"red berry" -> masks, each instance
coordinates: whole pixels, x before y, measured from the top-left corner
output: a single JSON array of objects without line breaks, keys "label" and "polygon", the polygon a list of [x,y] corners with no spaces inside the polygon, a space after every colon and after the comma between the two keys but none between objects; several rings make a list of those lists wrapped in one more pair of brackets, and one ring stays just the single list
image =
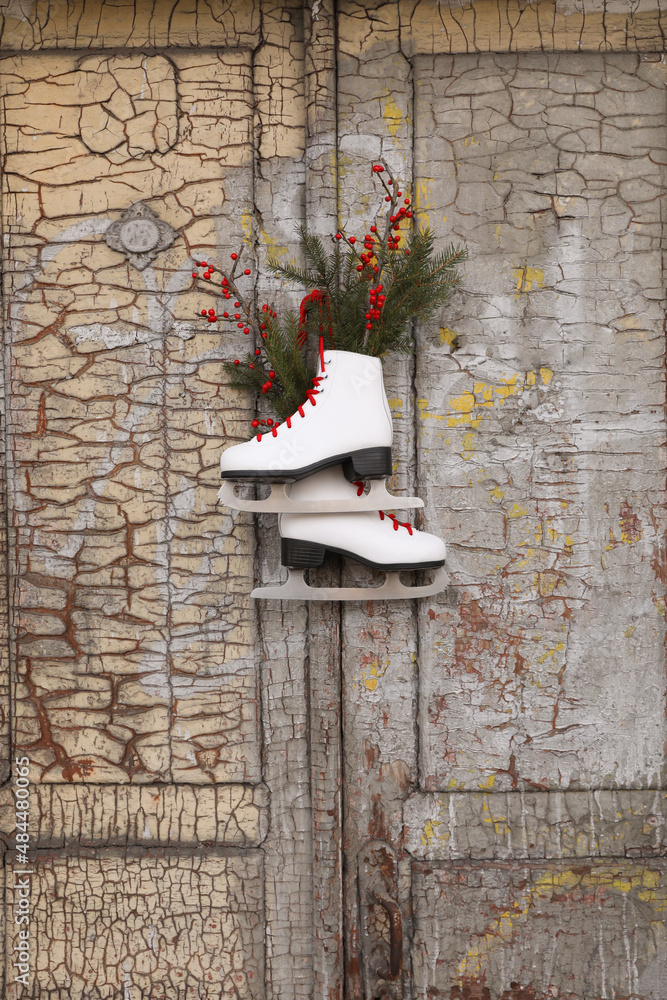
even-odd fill
[{"label": "red berry", "polygon": [[402,192],[400,191],[397,192],[397,197],[401,197],[402,196]]},{"label": "red berry", "polygon": [[335,239],[339,241],[342,239],[342,236],[339,232],[337,235],[336,233]]},{"label": "red berry", "polygon": [[216,317],[214,316],[209,316],[208,318],[208,322],[212,323],[216,321]]},{"label": "red berry", "polygon": [[410,211],[409,210],[406,214],[407,218],[411,218],[413,217],[413,213]]},{"label": "red berry", "polygon": [[205,309],[201,310],[201,312],[202,317],[207,315],[207,311]]},{"label": "red berry", "polygon": [[359,272],[363,271],[363,265],[361,264],[357,266],[357,271]]},{"label": "red berry", "polygon": [[198,273],[196,272],[192,272],[192,276],[193,278],[197,278],[198,277]]},{"label": "red berry", "polygon": [[243,328],[243,324],[244,323],[240,322],[236,324],[238,328]]},{"label": "red berry", "polygon": [[223,277],[221,284],[226,285],[227,283],[227,278],[225,277]]},{"label": "red berry", "polygon": [[390,202],[391,200],[390,196],[385,196],[385,202]]},{"label": "red berry", "polygon": [[272,426],[274,422],[273,419],[269,418],[266,421],[266,422],[268,426]]},{"label": "red berry", "polygon": [[374,266],[373,269],[374,273],[379,273],[379,268],[378,266]]},{"label": "red berry", "polygon": [[239,365],[240,363],[241,362],[237,359],[235,359],[233,363],[235,364],[233,365]]},{"label": "red berry", "polygon": [[254,369],[254,364],[250,363],[249,366],[250,369]]},{"label": "red berry", "polygon": [[373,226],[370,227],[371,233],[377,233],[377,227],[373,225]]},{"label": "red berry", "polygon": [[211,307],[208,311],[208,314],[211,315],[215,315],[215,310],[212,308]]},{"label": "red berry", "polygon": [[411,199],[407,198],[403,200],[405,205],[409,205],[410,204],[410,200]]},{"label": "red berry", "polygon": [[231,258],[232,260],[236,260],[238,258],[238,254],[236,253],[231,253]]},{"label": "red berry", "polygon": [[366,325],[366,329],[369,330],[373,329],[372,328],[372,323],[370,322],[369,321]]},{"label": "red berry", "polygon": [[266,330],[266,324],[262,323],[260,325],[260,329],[262,330]]},{"label": "red berry", "polygon": [[208,272],[203,275],[204,279],[209,280],[210,280],[211,275]]},{"label": "red berry", "polygon": [[236,308],[240,307],[240,304],[237,300],[234,304],[235,309]]},{"label": "red berry", "polygon": [[353,236],[349,238],[349,242],[352,244],[355,244],[356,240],[357,239]]},{"label": "red berry", "polygon": [[267,338],[267,334],[266,333],[262,333],[262,338],[265,339]]},{"label": "red berry", "polygon": [[269,373],[269,377],[274,379],[276,374],[274,370],[270,370]]},{"label": "red berry", "polygon": [[255,353],[256,356],[258,356],[261,354],[261,350],[258,348],[256,348],[254,353]]},{"label": "red berry", "polygon": [[201,261],[199,266],[206,268],[208,267],[207,263],[205,261]]},{"label": "red berry", "polygon": [[259,420],[256,419],[251,422],[251,426],[256,429],[259,425]]},{"label": "red berry", "polygon": [[373,171],[377,173],[381,173],[384,172],[384,167],[381,165],[374,165],[372,169],[373,169]]},{"label": "red berry", "polygon": [[235,312],[234,317],[236,320],[240,319],[240,314]]},{"label": "red berry", "polygon": [[223,317],[227,319],[228,317],[229,319],[229,313],[225,311],[224,313],[223,311]]},{"label": "red berry", "polygon": [[244,271],[245,276],[246,275],[250,275],[251,272],[250,269],[246,268]]},{"label": "red berry", "polygon": [[405,251],[405,255],[409,255],[410,253],[410,252],[407,248]]},{"label": "red berry", "polygon": [[248,327],[245,327],[244,330],[244,334],[249,334],[250,331]]}]

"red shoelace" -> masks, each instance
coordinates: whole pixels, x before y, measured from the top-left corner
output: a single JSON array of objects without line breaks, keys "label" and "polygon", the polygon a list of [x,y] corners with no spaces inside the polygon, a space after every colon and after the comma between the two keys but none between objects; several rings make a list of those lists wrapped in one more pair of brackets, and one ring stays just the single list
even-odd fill
[{"label": "red shoelace", "polygon": [[[407,529],[409,534],[412,535],[413,531],[412,526],[406,522],[398,522],[396,515],[382,511],[377,511],[381,520],[382,520],[386,517],[392,520],[394,530],[397,531],[399,527],[403,527]],[[357,486],[357,496],[361,496],[364,491],[364,481],[354,481],[354,485]]]},{"label": "red shoelace", "polygon": [[[309,400],[312,406],[316,405],[315,396],[321,391],[319,388],[320,383],[324,377],[324,356],[323,337],[319,338],[319,355],[320,359],[321,375],[313,378],[312,381],[314,388],[306,390],[306,397],[304,404]],[[296,413],[291,416],[286,418],[285,424],[288,428],[292,427],[292,419],[297,413],[302,417],[306,417],[302,404],[297,409]],[[270,432],[273,437],[277,437],[277,430],[282,425],[278,422],[273,425]],[[267,435],[269,432],[259,433],[256,436],[257,441],[261,441],[263,436]]]}]

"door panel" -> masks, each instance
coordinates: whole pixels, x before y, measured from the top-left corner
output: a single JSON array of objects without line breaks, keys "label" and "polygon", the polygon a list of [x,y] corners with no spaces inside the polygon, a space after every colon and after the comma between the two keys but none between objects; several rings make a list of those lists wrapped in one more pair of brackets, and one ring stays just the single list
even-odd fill
[{"label": "door panel", "polygon": [[[215,226],[221,222],[230,241],[250,203],[252,187],[252,88],[249,53],[203,53],[146,58],[141,55],[78,58],[50,53],[17,57],[4,64],[7,154],[4,175],[7,218],[16,219],[7,248],[12,347],[10,493],[17,542],[14,573],[19,632],[16,745],[29,750],[35,780],[57,782],[258,781],[260,777],[254,636],[248,593],[252,539],[251,526],[216,508],[216,460],[224,439],[243,434],[244,407],[219,389],[219,366],[226,342],[193,319],[201,296],[191,291],[189,244],[202,253],[215,244]],[[146,270],[136,270],[102,240],[110,216],[143,199],[182,236]],[[103,104],[137,102],[143,85],[142,113],[126,119],[113,135]],[[190,179],[187,166],[196,155],[201,176]],[[224,121],[213,143],[211,115]],[[176,146],[176,106],[183,109]]]},{"label": "door panel", "polygon": [[[134,997],[149,996],[161,1000],[185,1000],[202,995],[253,1000],[263,997],[263,884],[261,851],[248,851],[241,855],[209,849],[204,852],[142,851],[135,848],[120,853],[110,849],[101,856],[83,852],[39,853],[35,859],[34,885],[39,902],[31,924],[33,962],[39,970],[29,991],[9,979],[6,996],[11,1000],[27,996],[40,1000],[102,1000],[113,996]],[[10,905],[8,915],[9,927],[13,926],[14,913]]]},{"label": "door panel", "polygon": [[651,1000],[664,997],[664,971],[667,958],[667,929],[664,919],[667,879],[664,861],[645,862],[591,862],[512,865],[508,864],[461,864],[443,868],[426,864],[416,864],[413,871],[415,926],[413,952],[415,996],[426,998],[444,997],[452,998],[523,1000],[551,996],[580,998],[636,995]]},{"label": "door panel", "polygon": [[429,219],[444,240],[464,240],[471,256],[465,268],[467,287],[440,328],[425,330],[419,344],[417,382],[420,412],[419,460],[427,521],[450,542],[451,591],[422,609],[420,632],[421,782],[424,789],[513,789],[521,779],[534,788],[652,786],[664,765],[664,574],[662,566],[664,509],[663,322],[659,192],[664,189],[665,83],[655,65],[630,54],[584,54],[446,56],[416,60],[415,168],[422,220]]}]

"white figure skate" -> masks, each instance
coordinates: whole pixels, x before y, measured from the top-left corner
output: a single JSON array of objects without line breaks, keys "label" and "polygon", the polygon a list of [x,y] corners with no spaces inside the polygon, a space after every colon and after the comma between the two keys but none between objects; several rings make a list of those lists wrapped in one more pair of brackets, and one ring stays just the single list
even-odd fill
[{"label": "white figure skate", "polygon": [[[444,542],[436,536],[414,529],[408,524],[402,524],[392,515],[376,512],[284,514],[280,517],[281,561],[288,569],[288,580],[284,585],[257,588],[250,595],[255,598],[315,600],[377,600],[414,598],[434,595],[445,588],[448,578],[443,568],[446,552]],[[354,587],[311,587],[304,579],[304,570],[322,565],[327,551],[340,553],[388,574],[385,582],[378,588]],[[313,501],[351,498],[356,488],[346,480],[341,467],[322,471],[292,485],[294,498]],[[410,587],[402,583],[399,576],[400,570],[435,569],[434,582],[423,586]]]},{"label": "white figure skate", "polygon": [[[217,497],[229,507],[248,511],[287,513],[376,511],[383,507],[405,509],[423,506],[423,501],[416,497],[402,498],[387,493],[385,481],[391,474],[392,421],[383,383],[381,361],[377,358],[345,351],[323,350],[320,343],[320,374],[315,378],[304,402],[290,418],[244,443],[230,447],[221,456],[221,474],[225,482]],[[331,466],[341,466],[350,480],[371,480],[370,492],[354,491],[340,497],[319,496],[314,499],[299,496],[288,486]],[[272,483],[271,495],[266,500],[246,500],[236,496],[234,482]]]}]

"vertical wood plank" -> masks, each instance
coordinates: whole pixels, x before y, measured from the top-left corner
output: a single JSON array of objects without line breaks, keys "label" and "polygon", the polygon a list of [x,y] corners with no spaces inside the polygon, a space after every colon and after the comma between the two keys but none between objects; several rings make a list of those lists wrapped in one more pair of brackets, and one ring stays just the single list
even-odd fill
[{"label": "vertical wood plank", "polygon": [[[357,859],[360,851],[371,838],[390,843],[399,858],[399,895],[404,921],[404,982],[393,987],[392,997],[409,991],[409,865],[403,853],[402,803],[416,781],[417,632],[414,601],[370,602],[345,604],[343,611],[342,648],[345,815],[344,820],[346,995],[350,1000],[363,998]],[[361,237],[370,216],[382,199],[373,182],[371,166],[382,155],[411,196],[412,154],[412,81],[410,64],[401,53],[397,7],[377,2],[362,4],[352,0],[343,0],[338,6],[339,155],[341,165],[340,194],[342,222],[348,233]],[[400,492],[414,489],[413,358],[389,358],[383,361],[385,385],[394,419],[393,488]],[[360,578],[361,567],[351,562],[345,567],[345,575]]]},{"label": "vertical wood plank", "polygon": [[[311,1000],[313,993],[312,953],[313,945],[312,856],[307,669],[307,606],[299,602],[258,602],[262,693],[264,779],[271,790],[270,827],[265,844],[266,1000]],[[266,245],[294,257],[297,252],[294,229],[304,218],[304,125],[302,0],[262,2],[262,42],[254,55],[254,80],[256,104],[256,165],[254,187],[254,237],[256,242],[259,303],[293,304],[268,271],[265,264]],[[257,542],[257,574],[261,580],[277,580],[280,570],[280,548],[275,515],[260,515],[254,519]]]},{"label": "vertical wood plank", "polygon": [[[340,704],[340,607],[338,603],[314,602],[309,605],[310,733],[313,859],[314,950],[313,954],[314,1000],[335,1000],[342,997],[343,985],[342,954],[341,753]],[[335,0],[307,0],[304,5],[306,113],[306,216],[310,231],[322,237],[326,245],[337,225]],[[337,561],[326,569],[327,583],[337,583],[340,575]]]}]

